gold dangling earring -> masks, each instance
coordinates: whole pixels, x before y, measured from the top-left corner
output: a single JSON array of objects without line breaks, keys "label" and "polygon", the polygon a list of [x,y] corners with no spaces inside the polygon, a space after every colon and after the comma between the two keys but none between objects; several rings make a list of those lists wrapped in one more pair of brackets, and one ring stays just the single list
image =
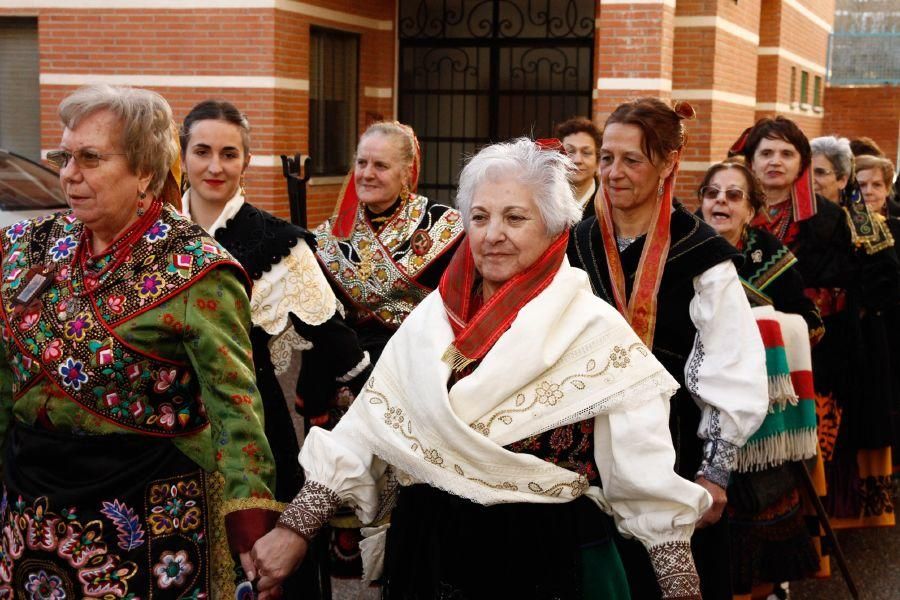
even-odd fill
[{"label": "gold dangling earring", "polygon": [[146,197],[146,192],[142,191],[138,193],[139,199],[137,211],[137,216],[144,216],[145,212],[143,201]]},{"label": "gold dangling earring", "polygon": [[400,196],[401,200],[404,202],[408,201],[411,196],[411,192],[407,184],[405,183],[401,187]]},{"label": "gold dangling earring", "polygon": [[661,198],[664,192],[664,184],[662,183],[660,183],[658,187],[658,198]]},{"label": "gold dangling earring", "polygon": [[244,176],[242,173],[240,177],[239,186],[240,192],[242,197],[246,197],[245,186],[245,181]]}]

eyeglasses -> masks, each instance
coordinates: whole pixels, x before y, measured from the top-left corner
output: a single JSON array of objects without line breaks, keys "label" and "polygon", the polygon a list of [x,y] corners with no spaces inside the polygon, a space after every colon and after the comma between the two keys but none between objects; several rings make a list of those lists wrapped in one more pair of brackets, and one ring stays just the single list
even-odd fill
[{"label": "eyeglasses", "polygon": [[731,188],[723,190],[713,186],[705,186],[700,191],[701,198],[705,200],[716,200],[723,192],[728,202],[738,202],[743,200],[748,195],[744,190],[737,188]]},{"label": "eyeglasses", "polygon": [[82,169],[92,169],[98,167],[101,160],[106,160],[111,156],[125,156],[125,153],[108,153],[102,154],[93,150],[88,149],[84,149],[73,152],[62,150],[51,151],[47,153],[46,160],[61,170],[67,166],[70,160],[74,158],[76,164]]},{"label": "eyeglasses", "polygon": [[813,171],[813,175],[817,177],[823,177],[835,173],[833,172],[835,171],[822,168],[814,168]]}]

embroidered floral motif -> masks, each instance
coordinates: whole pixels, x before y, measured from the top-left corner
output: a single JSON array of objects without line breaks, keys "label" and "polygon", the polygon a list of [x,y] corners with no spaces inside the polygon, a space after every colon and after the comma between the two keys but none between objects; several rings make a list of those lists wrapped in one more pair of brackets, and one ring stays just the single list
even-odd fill
[{"label": "embroidered floral motif", "polygon": [[70,356],[64,364],[60,365],[59,372],[62,377],[62,382],[65,386],[70,387],[76,391],[80,390],[81,386],[88,381],[89,377],[85,371],[83,363],[74,359]]},{"label": "embroidered floral motif", "polygon": [[566,425],[523,439],[508,445],[507,449],[513,452],[531,454],[556,465],[580,474],[591,484],[597,484],[599,480],[599,474],[593,455],[593,441],[594,419],[587,419],[580,422]]},{"label": "embroidered floral motif", "polygon": [[159,273],[151,273],[140,277],[138,282],[135,286],[141,299],[151,299],[160,295],[164,290],[164,282]]},{"label": "embroidered floral motif", "polygon": [[535,391],[538,403],[554,406],[557,404],[557,401],[563,398],[564,394],[560,389],[560,385],[544,381],[538,387]]},{"label": "embroidered floral motif", "polygon": [[631,346],[627,349],[615,345],[610,352],[608,361],[602,368],[598,369],[597,360],[589,359],[585,364],[583,372],[567,376],[558,383],[543,380],[531,393],[535,394],[529,404],[527,393],[518,394],[515,403],[516,407],[499,410],[491,415],[486,422],[477,422],[470,425],[473,429],[488,437],[496,420],[508,426],[514,422],[515,415],[524,414],[539,404],[549,406],[554,406],[565,398],[565,386],[570,385],[573,390],[582,390],[586,388],[585,378],[595,378],[605,375],[609,376],[610,369],[627,369],[631,363],[630,353],[637,352],[646,357],[646,347],[639,343]]},{"label": "embroidered floral motif", "polygon": [[50,248],[50,253],[54,261],[58,262],[63,259],[68,258],[72,255],[72,251],[77,245],[77,243],[71,234],[55,241]]},{"label": "embroidered floral motif", "polygon": [[699,370],[705,358],[705,349],[703,344],[699,337],[696,340],[694,351],[688,366],[686,381],[686,386],[689,392],[696,397],[698,394]]},{"label": "embroidered floral motif", "polygon": [[125,503],[118,500],[114,500],[110,502],[103,501],[102,506],[101,513],[111,520],[118,530],[118,547],[126,551],[130,551],[144,544],[145,538],[145,533],[141,525],[140,519],[132,508],[128,507]]},{"label": "embroidered floral motif", "polygon": [[180,480],[175,483],[153,484],[150,488],[149,496],[150,508],[147,519],[150,530],[153,535],[171,534],[176,531],[191,532],[200,529],[202,525],[202,512],[198,501],[201,495],[201,491],[196,480]]},{"label": "embroidered floral motif", "polygon": [[151,243],[166,239],[170,226],[160,219],[149,228],[145,234],[146,239]]},{"label": "embroidered floral motif", "polygon": [[26,220],[15,223],[6,229],[6,237],[12,242],[18,241],[28,230],[30,226],[30,222]]},{"label": "embroidered floral motif", "polygon": [[[216,263],[232,259],[209,237],[199,237],[195,226],[167,208],[150,232],[156,241],[151,245],[146,234],[133,249],[131,258],[111,277],[101,281],[91,297],[73,298],[68,290],[70,262],[83,225],[69,215],[58,215],[39,222],[35,221],[2,239],[4,257],[0,285],[3,307],[14,332],[11,337],[7,327],[5,341],[17,345],[14,355],[26,351],[22,358],[10,361],[14,374],[14,393],[17,397],[42,370],[41,364],[72,398],[87,409],[120,424],[156,434],[169,435],[200,429],[208,423],[196,393],[197,383],[186,367],[159,364],[126,346],[118,338],[91,339],[99,334],[108,335],[106,327],[99,327],[98,318],[114,328],[134,313],[165,301],[189,279]],[[54,284],[44,293],[37,315],[28,310],[13,314],[15,291],[32,265],[46,264],[52,255],[59,258]],[[97,260],[93,268],[102,269],[111,257],[105,256]],[[50,240],[42,245],[34,243],[38,239]],[[191,255],[184,252],[185,246],[192,249]],[[174,274],[167,268],[177,264]]]},{"label": "embroidered floral motif", "polygon": [[90,317],[87,313],[81,313],[72,320],[66,323],[65,332],[66,338],[74,341],[79,342],[84,340],[87,332],[94,326]]},{"label": "embroidered floral motif", "polygon": [[880,516],[886,514],[890,514],[894,513],[894,509],[893,500],[891,494],[892,489],[890,476],[868,476],[860,481],[860,487],[859,491],[862,503],[862,513],[864,517]]},{"label": "embroidered floral motif", "polygon": [[65,590],[62,579],[55,575],[50,575],[42,569],[35,573],[30,573],[25,583],[25,591],[29,594],[28,598],[32,600],[65,600],[66,596]]},{"label": "embroidered floral motif", "polygon": [[157,583],[160,588],[165,589],[172,587],[182,587],[190,574],[194,572],[194,567],[187,554],[183,549],[175,553],[171,552],[163,552],[158,563],[153,567],[153,573],[157,578]]}]

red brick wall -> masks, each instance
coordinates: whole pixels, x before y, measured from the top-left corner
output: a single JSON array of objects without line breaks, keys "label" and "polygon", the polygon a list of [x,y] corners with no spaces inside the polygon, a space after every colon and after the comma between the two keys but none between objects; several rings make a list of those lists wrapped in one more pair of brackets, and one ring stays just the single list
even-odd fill
[{"label": "red brick wall", "polygon": [[898,141],[900,141],[900,86],[862,86],[860,87],[828,87],[825,97],[825,121],[823,125],[823,134],[835,134],[850,138],[865,136],[872,138],[884,152],[887,157],[896,163],[898,159]]},{"label": "red brick wall", "polygon": [[[289,11],[267,9],[159,10],[146,9],[0,9],[0,16],[37,15],[39,26],[40,70],[43,75],[90,75],[279,77],[309,80],[309,33],[311,24],[360,34],[358,129],[363,130],[367,113],[393,117],[393,98],[368,97],[366,88],[394,88],[395,31],[336,22]],[[228,99],[248,114],[252,129],[252,152],[259,157],[308,152],[308,92],[281,88],[260,88],[156,86],[151,88],[165,96],[179,122],[194,104],[208,98]],[[281,167],[252,164],[247,174],[246,191],[254,203],[284,217],[289,213]],[[57,146],[61,132],[55,110],[61,100],[78,85],[46,85],[41,85],[41,148],[51,149]],[[395,0],[372,0],[363,4],[352,0],[305,0],[311,4],[365,18],[393,22],[395,17]],[[330,214],[340,185],[310,186],[309,223],[315,225]]]}]

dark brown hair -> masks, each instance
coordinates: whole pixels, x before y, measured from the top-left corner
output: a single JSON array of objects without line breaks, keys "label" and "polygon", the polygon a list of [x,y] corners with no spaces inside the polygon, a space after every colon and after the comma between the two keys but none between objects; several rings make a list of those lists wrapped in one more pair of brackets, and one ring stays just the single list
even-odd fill
[{"label": "dark brown hair", "polygon": [[759,212],[765,204],[765,195],[761,184],[757,178],[753,173],[745,164],[742,158],[737,160],[731,159],[712,165],[707,171],[697,190],[698,197],[702,203],[701,190],[708,185],[715,174],[726,169],[734,169],[740,171],[743,175],[747,183],[747,197],[750,204],[755,212]]},{"label": "dark brown hair", "polygon": [[180,134],[182,156],[186,154],[191,134],[191,129],[196,122],[207,120],[220,120],[237,126],[240,130],[245,157],[250,153],[250,127],[247,117],[242,113],[230,102],[217,100],[206,100],[194,106],[184,119]]},{"label": "dark brown hair", "polygon": [[578,133],[586,133],[593,139],[595,146],[595,152],[599,150],[602,143],[602,135],[599,129],[592,120],[584,117],[573,117],[557,125],[555,129],[555,136],[561,141],[566,137]]},{"label": "dark brown hair", "polygon": [[612,124],[624,124],[637,126],[642,131],[642,151],[652,162],[664,161],[669,154],[684,147],[687,141],[687,133],[683,125],[682,120],[694,117],[693,108],[686,103],[677,103],[674,109],[658,98],[644,97],[619,105],[607,119],[604,128]]},{"label": "dark brown hair", "polygon": [[773,118],[768,117],[758,120],[748,134],[742,153],[748,164],[752,163],[753,157],[763,139],[781,140],[793,145],[800,155],[801,159],[801,172],[809,167],[812,155],[809,140],[793,120],[779,115]]},{"label": "dark brown hair", "polygon": [[870,156],[883,157],[885,156],[883,152],[874,140],[868,137],[860,137],[850,141],[850,146],[852,154],[857,157],[866,155]]}]

